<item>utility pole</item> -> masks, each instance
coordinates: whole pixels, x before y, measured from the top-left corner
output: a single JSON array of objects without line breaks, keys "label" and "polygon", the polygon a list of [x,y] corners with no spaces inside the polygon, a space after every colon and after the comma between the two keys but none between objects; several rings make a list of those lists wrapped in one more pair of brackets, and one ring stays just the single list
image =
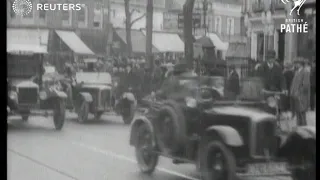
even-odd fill
[{"label": "utility pole", "polygon": [[[111,47],[112,45],[110,41],[110,33],[112,33],[112,29],[110,25],[111,23],[110,24],[111,20],[110,15],[111,8],[111,4],[110,1],[112,0],[106,0],[107,2],[107,17],[108,15],[107,19],[108,17],[107,22],[107,36],[106,41],[107,39],[106,55],[109,55],[110,56],[111,51]],[[104,9],[106,8],[103,8],[102,16],[104,17]]]},{"label": "utility pole", "polygon": [[146,52],[147,62],[149,63],[151,70],[152,73],[154,69],[154,59],[152,53],[152,40],[153,22],[153,0],[147,0],[147,4],[146,11],[147,11],[146,16]]},{"label": "utility pole", "polygon": [[190,69],[193,67],[193,37],[192,33],[193,27],[192,29],[193,23],[193,9],[195,0],[186,0],[185,4],[183,6],[184,25],[183,34],[184,32],[185,48],[184,47],[185,54],[185,59],[187,64]]}]

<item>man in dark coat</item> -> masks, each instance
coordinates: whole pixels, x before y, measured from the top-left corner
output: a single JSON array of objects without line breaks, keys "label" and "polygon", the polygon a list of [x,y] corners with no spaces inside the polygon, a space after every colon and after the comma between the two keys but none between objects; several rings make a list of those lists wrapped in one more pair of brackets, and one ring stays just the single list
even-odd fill
[{"label": "man in dark coat", "polygon": [[264,88],[269,91],[273,91],[284,92],[286,89],[285,79],[283,75],[282,70],[280,66],[275,60],[275,52],[273,51],[268,51],[266,57],[266,59],[267,61],[261,65],[262,74],[264,81]]},{"label": "man in dark coat", "polygon": [[290,90],[291,102],[291,107],[293,112],[297,117],[297,125],[299,126],[303,126],[307,125],[306,117],[306,113],[309,107],[310,103],[309,99],[310,97],[310,72],[304,68],[305,59],[301,58],[297,58],[295,61],[296,70],[291,86]]},{"label": "man in dark coat", "polygon": [[229,74],[228,81],[228,89],[235,97],[239,95],[240,91],[240,81],[239,76],[234,66],[231,66],[230,68],[231,70]]},{"label": "man in dark coat", "polygon": [[285,108],[285,110],[290,110],[290,98],[289,100],[290,94],[290,89],[291,85],[294,75],[295,71],[294,73],[294,68],[292,64],[288,61],[287,60],[284,64],[284,69],[283,74],[285,79],[287,91],[288,91],[288,96],[285,97],[287,98],[283,98],[283,105]]},{"label": "man in dark coat", "polygon": [[310,77],[310,82],[311,86],[310,93],[310,106],[311,110],[314,110],[315,108],[315,103],[316,87],[316,65],[315,60],[313,60],[311,68]]}]

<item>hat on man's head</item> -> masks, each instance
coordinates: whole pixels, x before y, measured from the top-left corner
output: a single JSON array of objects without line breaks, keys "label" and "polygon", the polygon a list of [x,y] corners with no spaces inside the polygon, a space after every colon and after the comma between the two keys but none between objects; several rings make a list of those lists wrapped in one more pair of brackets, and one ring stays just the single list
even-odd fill
[{"label": "hat on man's head", "polygon": [[268,50],[266,54],[266,58],[271,59],[272,58],[273,60],[276,56],[276,54],[274,50]]},{"label": "hat on man's head", "polygon": [[296,57],[294,61],[292,61],[296,64],[298,63],[302,65],[303,65],[307,62],[306,61],[305,59],[301,57],[297,57],[297,59]]},{"label": "hat on man's head", "polygon": [[289,69],[293,67],[293,64],[291,62],[287,61],[285,61],[284,64],[284,68],[288,68]]}]

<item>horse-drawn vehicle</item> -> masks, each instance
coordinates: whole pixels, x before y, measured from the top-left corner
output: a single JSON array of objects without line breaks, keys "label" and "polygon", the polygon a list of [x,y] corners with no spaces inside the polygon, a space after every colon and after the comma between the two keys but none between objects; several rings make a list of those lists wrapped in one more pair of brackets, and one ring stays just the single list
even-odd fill
[{"label": "horse-drawn vehicle", "polygon": [[[175,96],[166,95],[145,98],[145,102],[149,107],[145,114],[135,119],[132,123],[131,128],[130,145],[134,146],[139,167],[143,173],[152,173],[157,165],[159,156],[163,156],[171,158],[175,164],[184,163],[190,163],[195,164],[204,180],[231,180],[238,176],[266,176],[289,175],[295,178],[313,179],[315,175],[315,146],[316,140],[314,127],[300,127],[286,134],[278,133],[277,117],[273,114],[265,112],[264,108],[268,106],[268,102],[261,100],[246,100],[245,95],[236,100],[224,99],[227,90],[218,83],[212,87],[203,77],[177,77],[180,88],[175,88]],[[257,85],[251,89],[251,95],[261,95],[261,89],[257,80],[250,82]]]}]

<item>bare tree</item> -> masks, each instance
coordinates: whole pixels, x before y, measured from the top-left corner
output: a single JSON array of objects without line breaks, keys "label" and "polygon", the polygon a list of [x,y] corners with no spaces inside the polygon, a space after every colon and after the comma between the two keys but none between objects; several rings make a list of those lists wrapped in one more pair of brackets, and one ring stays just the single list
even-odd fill
[{"label": "bare tree", "polygon": [[185,48],[185,58],[189,68],[191,68],[193,65],[193,37],[192,33],[193,21],[193,9],[195,0],[186,0],[185,4],[183,6],[184,25],[184,30]]},{"label": "bare tree", "polygon": [[124,0],[125,10],[125,14],[126,18],[125,19],[126,35],[127,49],[127,54],[130,55],[132,54],[132,48],[131,31],[132,25],[144,17],[145,17],[146,14],[145,13],[138,17],[134,19],[132,19],[132,16],[135,11],[136,13],[136,10],[134,9],[130,10],[130,0]]},{"label": "bare tree", "polygon": [[152,53],[152,40],[153,22],[153,0],[148,0],[147,3],[147,9],[146,28],[146,50],[147,62],[151,63],[150,64],[151,69],[153,70],[154,66],[154,63]]}]

